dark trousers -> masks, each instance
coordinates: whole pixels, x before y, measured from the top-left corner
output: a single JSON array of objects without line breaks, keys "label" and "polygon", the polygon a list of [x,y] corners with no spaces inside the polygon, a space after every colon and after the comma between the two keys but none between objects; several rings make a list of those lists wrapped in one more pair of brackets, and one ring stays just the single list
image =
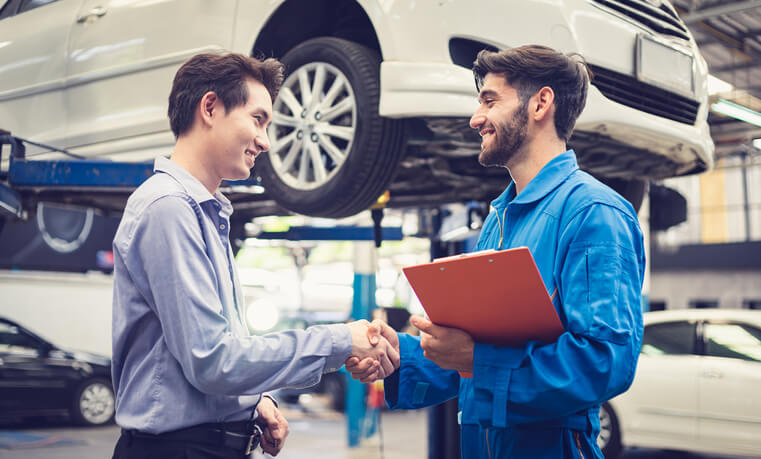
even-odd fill
[{"label": "dark trousers", "polygon": [[239,446],[231,447],[225,439],[220,436],[218,442],[216,432],[204,436],[205,430],[201,429],[201,435],[197,435],[199,428],[193,428],[188,436],[185,431],[178,431],[168,434],[154,436],[137,432],[123,431],[114,449],[113,459],[244,459],[250,457],[244,454],[245,448]]}]

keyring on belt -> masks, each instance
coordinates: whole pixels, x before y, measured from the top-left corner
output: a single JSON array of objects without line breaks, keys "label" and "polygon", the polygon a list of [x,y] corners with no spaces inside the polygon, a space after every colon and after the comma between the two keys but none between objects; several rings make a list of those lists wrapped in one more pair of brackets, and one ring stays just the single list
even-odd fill
[{"label": "keyring on belt", "polygon": [[261,440],[262,431],[258,425],[254,425],[252,434],[250,435],[247,447],[245,453],[246,456],[250,455],[259,445]]}]

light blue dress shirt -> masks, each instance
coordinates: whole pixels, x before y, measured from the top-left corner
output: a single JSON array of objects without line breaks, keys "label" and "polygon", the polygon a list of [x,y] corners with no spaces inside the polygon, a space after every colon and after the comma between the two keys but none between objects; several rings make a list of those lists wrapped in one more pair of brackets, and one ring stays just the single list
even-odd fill
[{"label": "light blue dress shirt", "polygon": [[306,387],[317,383],[323,373],[339,368],[351,352],[351,336],[348,327],[342,324],[314,326],[306,330],[296,330],[251,337],[245,324],[245,306],[229,240],[229,218],[233,211],[231,203],[218,191],[213,195],[187,171],[164,157],[155,161],[155,174],[136,190],[129,199],[113,243],[114,255],[113,338],[112,374],[116,398],[116,421],[121,427],[151,433],[160,433],[203,423],[246,420],[261,393],[283,387]]}]

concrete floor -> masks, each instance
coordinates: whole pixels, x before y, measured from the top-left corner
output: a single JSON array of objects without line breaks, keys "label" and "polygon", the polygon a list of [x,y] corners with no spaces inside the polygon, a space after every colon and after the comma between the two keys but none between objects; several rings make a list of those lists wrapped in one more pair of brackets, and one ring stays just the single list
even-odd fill
[{"label": "concrete floor", "polygon": [[[347,429],[344,415],[313,405],[308,407],[285,407],[281,410],[289,421],[290,433],[283,451],[278,455],[278,459],[379,459],[381,446],[380,437],[377,433],[372,437],[364,439],[358,448],[347,447]],[[118,426],[113,425],[96,428],[85,428],[73,426],[63,421],[38,421],[32,423],[0,425],[0,430],[13,430],[29,434],[53,435],[68,440],[73,440],[76,444],[19,449],[0,449],[0,459],[105,459],[111,457],[115,443],[120,433]],[[393,412],[386,411],[381,413],[384,459],[414,459],[427,457],[427,420],[425,411]],[[255,459],[270,458],[260,453],[254,455]]]},{"label": "concrete floor", "polygon": [[[345,419],[343,415],[324,408],[319,402],[305,405],[284,407],[283,411],[289,421],[291,431],[284,449],[277,459],[388,459],[427,459],[427,411],[392,412],[384,411],[381,416],[383,435],[383,456],[381,456],[381,443],[379,435],[366,439],[356,448],[348,448]],[[119,428],[114,425],[97,428],[87,428],[75,427],[60,420],[33,423],[0,425],[0,430],[12,430],[30,434],[54,435],[68,440],[72,440],[77,444],[20,449],[0,449],[0,459],[106,459],[111,457],[114,445],[119,435]],[[683,453],[644,449],[627,449],[620,459],[742,459],[737,456],[724,456]],[[255,459],[270,458],[259,453],[254,455]]]}]

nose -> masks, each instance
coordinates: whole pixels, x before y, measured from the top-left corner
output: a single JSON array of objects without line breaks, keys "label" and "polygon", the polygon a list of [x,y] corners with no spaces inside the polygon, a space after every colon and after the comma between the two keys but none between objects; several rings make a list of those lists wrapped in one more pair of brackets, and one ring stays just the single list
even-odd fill
[{"label": "nose", "polygon": [[266,131],[261,134],[255,137],[254,141],[256,146],[259,153],[264,153],[270,150],[270,143]]},{"label": "nose", "polygon": [[486,116],[478,112],[474,113],[470,120],[469,124],[471,128],[476,129],[480,129],[480,128],[486,121]]}]

